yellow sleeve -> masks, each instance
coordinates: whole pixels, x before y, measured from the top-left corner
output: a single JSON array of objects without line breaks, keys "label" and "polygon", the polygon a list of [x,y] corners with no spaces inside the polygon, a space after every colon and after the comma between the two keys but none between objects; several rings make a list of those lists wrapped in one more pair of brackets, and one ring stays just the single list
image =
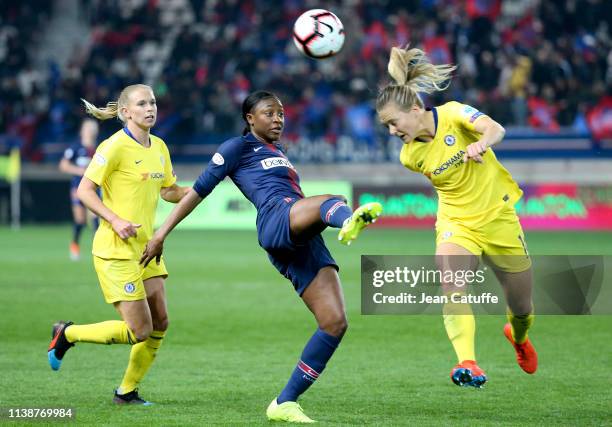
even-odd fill
[{"label": "yellow sleeve", "polygon": [[474,124],[479,118],[487,116],[475,108],[469,105],[456,102],[451,102],[451,109],[450,109],[452,120],[459,123],[466,129],[473,132],[475,131]]},{"label": "yellow sleeve", "polygon": [[173,185],[176,181],[176,175],[173,168],[168,148],[163,141],[159,141],[161,142],[162,151],[164,158],[164,175],[165,177],[162,183],[162,187],[169,187]]},{"label": "yellow sleeve", "polygon": [[118,144],[108,140],[102,143],[98,148],[84,174],[88,178],[99,186],[103,184],[107,178],[117,167],[119,161]]}]

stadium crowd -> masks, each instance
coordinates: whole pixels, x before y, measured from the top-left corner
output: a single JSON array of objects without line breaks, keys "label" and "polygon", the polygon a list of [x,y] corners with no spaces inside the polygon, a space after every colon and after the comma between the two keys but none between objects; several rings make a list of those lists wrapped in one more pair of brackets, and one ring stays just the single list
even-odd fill
[{"label": "stadium crowd", "polygon": [[[554,133],[565,127],[600,138],[611,137],[610,109],[612,105],[612,62],[610,28],[612,2],[604,0],[464,0],[344,0],[326,3],[344,22],[347,37],[344,49],[336,58],[318,62],[301,56],[291,41],[292,22],[306,9],[317,5],[294,0],[269,1],[207,0],[87,0],[80,3],[91,30],[91,43],[76,46],[68,63],[63,65],[49,60],[44,70],[35,68],[34,45],[43,42],[32,29],[41,26],[54,12],[48,2],[31,2],[1,2],[0,41],[0,134],[4,138],[16,137],[23,142],[24,154],[32,160],[43,159],[36,145],[43,141],[61,141],[75,133],[83,113],[79,98],[85,98],[97,104],[113,98],[124,85],[143,81],[152,84],[159,101],[159,119],[156,132],[175,144],[193,139],[191,135],[230,134],[241,130],[240,105],[247,92],[265,87],[281,95],[286,111],[286,137],[294,139],[301,135],[333,141],[344,134],[373,145],[381,128],[376,125],[372,103],[386,69],[389,46],[408,44],[423,47],[437,63],[455,63],[460,66],[449,89],[425,101],[429,106],[453,98],[478,107],[506,126],[523,126]],[[151,47],[148,62],[142,59],[144,45]]]}]

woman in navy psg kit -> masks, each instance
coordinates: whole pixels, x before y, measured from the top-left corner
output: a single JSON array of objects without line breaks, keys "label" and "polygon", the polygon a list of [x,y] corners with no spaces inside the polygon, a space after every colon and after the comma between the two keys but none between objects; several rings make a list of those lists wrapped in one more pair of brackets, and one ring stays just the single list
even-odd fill
[{"label": "woman in navy psg kit", "polygon": [[[62,158],[59,163],[59,168],[62,172],[72,175],[70,186],[70,194],[73,216],[73,237],[69,248],[70,258],[75,261],[80,259],[80,248],[79,243],[82,229],[86,226],[88,211],[76,195],[76,191],[83,175],[96,149],[96,141],[99,129],[96,121],[88,118],[82,121],[79,135],[80,141],[72,145],[66,149]],[[92,215],[92,226],[94,233],[97,228],[98,222],[97,217]]]},{"label": "woman in navy psg kit", "polygon": [[377,203],[367,204],[352,212],[343,196],[327,194],[305,198],[300,188],[298,175],[279,142],[284,124],[283,106],[278,98],[270,92],[258,91],[247,96],[242,106],[242,115],[247,125],[242,136],[232,138],[221,144],[205,170],[196,181],[192,189],[175,208],[147,245],[141,260],[145,265],[153,259],[159,260],[163,249],[163,242],[172,229],[194,209],[227,175],[257,209],[257,228],[259,243],[267,252],[272,263],[290,281],[317,321],[318,328],[307,344],[296,367],[284,389],[271,403],[267,410],[267,417],[271,420],[295,422],[312,422],[297,403],[297,398],[317,379],[340,342],[347,328],[342,289],[337,272],[338,267],[325,245],[321,233],[328,226],[341,229],[338,238],[342,243],[350,244],[367,225],[375,221],[382,211],[382,206]]}]

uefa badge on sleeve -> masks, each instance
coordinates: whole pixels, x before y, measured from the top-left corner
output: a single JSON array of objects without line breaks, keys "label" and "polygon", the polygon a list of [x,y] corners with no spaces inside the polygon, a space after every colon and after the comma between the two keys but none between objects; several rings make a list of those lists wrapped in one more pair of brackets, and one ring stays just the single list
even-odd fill
[{"label": "uefa badge on sleeve", "polygon": [[102,166],[106,164],[106,160],[104,156],[99,153],[96,153],[94,156],[94,160],[100,165]]},{"label": "uefa badge on sleeve", "polygon": [[447,135],[444,137],[444,141],[447,146],[452,146],[455,144],[456,140],[454,136],[452,135]]},{"label": "uefa badge on sleeve", "polygon": [[212,160],[213,163],[220,166],[224,164],[224,160],[223,156],[219,153],[218,152],[213,155]]}]

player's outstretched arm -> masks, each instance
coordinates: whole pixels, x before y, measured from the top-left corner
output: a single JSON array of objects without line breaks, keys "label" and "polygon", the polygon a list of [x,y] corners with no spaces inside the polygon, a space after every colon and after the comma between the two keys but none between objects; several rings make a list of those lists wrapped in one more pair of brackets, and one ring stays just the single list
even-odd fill
[{"label": "player's outstretched arm", "polygon": [[196,206],[203,200],[194,189],[190,189],[173,210],[162,225],[147,244],[140,261],[145,267],[154,257],[159,265],[163,249],[163,243],[168,234],[173,230],[175,226],[191,213]]},{"label": "player's outstretched arm", "polygon": [[116,234],[122,239],[127,239],[130,237],[136,236],[137,230],[141,225],[130,222],[123,219],[118,216],[114,212],[104,205],[97,193],[97,184],[86,177],[83,177],[77,190],[77,196],[88,209],[111,224],[112,227]]},{"label": "player's outstretched arm", "polygon": [[481,138],[477,141],[467,146],[466,153],[463,159],[465,163],[469,158],[479,163],[483,161],[482,156],[488,148],[502,141],[505,134],[505,128],[488,116],[483,116],[474,123],[474,128],[478,133],[482,134]]}]

